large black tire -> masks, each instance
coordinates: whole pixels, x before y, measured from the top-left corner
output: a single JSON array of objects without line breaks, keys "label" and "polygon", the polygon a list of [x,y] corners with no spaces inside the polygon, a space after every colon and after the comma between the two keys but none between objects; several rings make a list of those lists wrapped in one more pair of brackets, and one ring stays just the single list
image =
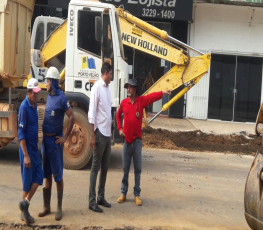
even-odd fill
[{"label": "large black tire", "polygon": [[[64,159],[64,168],[70,169],[77,170],[82,168],[88,163],[92,156],[92,152],[90,150],[90,126],[88,120],[87,113],[82,110],[83,109],[77,108],[73,108],[73,110],[75,118],[75,122],[72,131],[64,145],[64,149],[63,153]],[[67,116],[68,115],[65,115],[64,124],[64,133],[65,133],[69,120]]]}]

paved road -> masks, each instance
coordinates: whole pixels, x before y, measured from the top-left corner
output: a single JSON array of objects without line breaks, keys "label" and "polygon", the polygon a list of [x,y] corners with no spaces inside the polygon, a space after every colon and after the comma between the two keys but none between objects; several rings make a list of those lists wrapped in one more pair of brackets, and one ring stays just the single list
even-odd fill
[{"label": "paved road", "polygon": [[[124,227],[131,226],[145,229],[163,227],[161,228],[190,229],[249,229],[244,217],[243,195],[246,178],[253,158],[249,156],[239,156],[230,154],[210,153],[200,153],[164,150],[148,149],[143,149],[143,169],[141,185],[141,197],[144,205],[140,207],[136,206],[133,200],[132,188],[134,183],[133,170],[132,166],[130,177],[130,188],[127,203],[117,204],[116,200],[120,194],[120,187],[122,175],[121,162],[121,146],[115,146],[112,150],[111,163],[106,188],[106,199],[113,204],[111,209],[105,209],[102,214],[92,212],[88,208],[88,196],[90,165],[86,166],[83,170],[76,171],[64,170],[65,187],[63,208],[64,212],[63,219],[58,222],[54,220],[54,213],[56,206],[56,192],[53,188],[52,199],[52,214],[43,218],[37,217],[37,213],[42,207],[42,186],[38,189],[31,203],[30,208],[31,214],[36,218],[36,224],[43,225],[54,225],[58,224],[65,225],[73,229],[79,229],[85,226],[100,226],[104,228]],[[20,223],[18,203],[21,198],[21,185],[20,168],[17,144],[12,144],[0,152],[0,222],[9,223]]]}]

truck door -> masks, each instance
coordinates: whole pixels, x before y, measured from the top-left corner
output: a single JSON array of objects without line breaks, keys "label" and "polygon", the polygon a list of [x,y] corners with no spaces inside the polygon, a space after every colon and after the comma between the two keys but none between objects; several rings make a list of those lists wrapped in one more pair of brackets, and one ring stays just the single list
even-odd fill
[{"label": "truck door", "polygon": [[[90,92],[95,82],[99,80],[101,76],[101,67],[103,62],[108,61],[112,66],[113,77],[109,87],[113,103],[115,102],[117,93],[118,95],[117,68],[118,59],[116,55],[117,51],[119,48],[119,44],[117,36],[115,14],[109,9],[92,7],[74,6],[75,7],[69,10],[69,25],[68,30],[66,66],[66,91],[82,93],[90,97]],[[98,39],[98,29],[102,32]],[[98,26],[98,17],[100,19],[100,23]],[[70,18],[70,13],[73,17]],[[75,44],[72,47],[71,44]]]},{"label": "truck door", "polygon": [[92,10],[89,8],[75,6],[75,32],[74,45],[74,68],[73,91],[82,93],[90,96],[90,92],[95,82],[100,78],[101,74],[102,58],[102,54],[101,41],[97,41],[95,38],[95,18],[101,16],[102,10],[100,9],[92,8]]}]

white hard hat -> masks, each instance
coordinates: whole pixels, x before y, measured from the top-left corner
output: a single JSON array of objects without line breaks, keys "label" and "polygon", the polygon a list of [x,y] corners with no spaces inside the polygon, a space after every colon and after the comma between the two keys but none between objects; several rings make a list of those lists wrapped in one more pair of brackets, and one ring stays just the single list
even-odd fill
[{"label": "white hard hat", "polygon": [[31,89],[35,92],[37,93],[37,92],[41,91],[41,87],[40,89],[38,82],[35,78],[31,78],[28,82],[27,85],[27,89]]},{"label": "white hard hat", "polygon": [[50,67],[48,70],[45,78],[54,79],[59,80],[60,78],[60,74],[57,68],[53,67]]}]

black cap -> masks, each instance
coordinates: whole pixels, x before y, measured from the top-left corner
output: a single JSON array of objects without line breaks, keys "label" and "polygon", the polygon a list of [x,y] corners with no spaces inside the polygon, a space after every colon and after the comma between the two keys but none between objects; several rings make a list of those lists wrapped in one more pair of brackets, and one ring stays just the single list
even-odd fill
[{"label": "black cap", "polygon": [[127,82],[129,83],[125,83],[124,88],[128,89],[127,88],[129,84],[130,85],[136,87],[138,86],[137,83],[136,79],[131,79]]}]

